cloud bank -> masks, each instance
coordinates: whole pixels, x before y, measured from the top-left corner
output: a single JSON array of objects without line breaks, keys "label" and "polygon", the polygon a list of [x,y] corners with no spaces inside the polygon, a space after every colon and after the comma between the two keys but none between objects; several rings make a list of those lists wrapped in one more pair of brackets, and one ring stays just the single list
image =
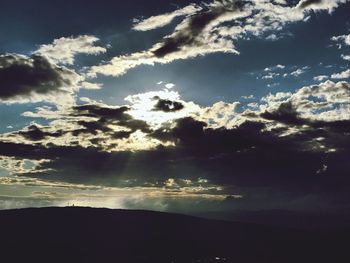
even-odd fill
[{"label": "cloud bank", "polygon": [[[328,208],[330,203],[342,198],[348,192],[350,184],[346,172],[350,168],[344,158],[349,155],[350,136],[348,132],[350,127],[350,84],[346,82],[338,82],[326,81],[318,85],[306,86],[292,92],[270,94],[262,98],[254,109],[247,107],[239,110],[237,102],[230,103],[218,102],[208,107],[201,107],[191,102],[184,101],[176,91],[164,90],[130,96],[127,101],[130,105],[116,106],[94,103],[78,105],[66,110],[65,115],[53,120],[47,125],[33,124],[20,130],[2,134],[0,140],[0,153],[4,161],[2,167],[18,175],[67,183],[120,187],[168,187],[177,189],[177,185],[198,182],[204,191],[222,196],[239,195],[250,204],[261,205],[261,202],[273,201],[269,188],[275,194],[284,195],[285,201],[310,196],[325,200],[323,209]],[[148,105],[143,114],[139,114],[138,109],[139,105]],[[33,163],[28,171],[22,164],[24,160]],[[252,199],[245,199],[248,194]]]}]

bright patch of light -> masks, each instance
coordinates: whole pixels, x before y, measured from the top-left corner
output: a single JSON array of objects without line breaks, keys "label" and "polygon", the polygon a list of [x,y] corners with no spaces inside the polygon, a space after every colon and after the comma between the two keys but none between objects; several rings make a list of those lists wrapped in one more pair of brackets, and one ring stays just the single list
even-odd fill
[{"label": "bright patch of light", "polygon": [[[192,102],[186,102],[182,101],[178,92],[168,89],[164,89],[159,91],[152,91],[140,94],[132,95],[125,98],[125,100],[132,104],[131,109],[128,113],[136,119],[144,120],[145,121],[155,128],[160,127],[164,123],[188,116],[200,111],[200,107]],[[155,107],[159,99],[181,102],[185,107],[181,110],[173,112],[167,112],[156,110]]]},{"label": "bright patch of light", "polygon": [[[114,143],[115,147],[110,148],[109,151],[133,151],[131,152],[146,150],[151,150],[156,148],[161,145],[166,146],[173,146],[174,144],[170,142],[165,142],[165,143],[153,138],[151,138],[146,134],[139,130],[137,130],[137,131],[131,134],[129,138],[122,139],[120,140],[116,140]],[[110,140],[106,146],[106,147],[111,144]]]}]

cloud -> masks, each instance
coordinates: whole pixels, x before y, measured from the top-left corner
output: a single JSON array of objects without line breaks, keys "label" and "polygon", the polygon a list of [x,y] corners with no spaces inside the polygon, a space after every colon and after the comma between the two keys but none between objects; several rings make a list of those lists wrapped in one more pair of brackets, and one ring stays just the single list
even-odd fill
[{"label": "cloud", "polygon": [[[74,102],[63,109],[54,110],[49,107],[40,107],[34,112],[25,112],[26,117],[44,117],[47,121],[44,126],[34,122],[20,130],[0,134],[0,151],[3,169],[12,174],[76,184],[100,184],[116,187],[122,186],[168,188],[177,193],[188,194],[209,192],[213,193],[223,186],[219,193],[236,194],[236,189],[243,189],[242,193],[253,186],[259,194],[265,189],[274,188],[278,192],[286,192],[293,196],[309,194],[310,189],[316,189],[312,194],[323,195],[333,180],[346,180],[339,192],[348,190],[349,181],[344,179],[349,166],[343,159],[349,154],[350,96],[349,83],[327,81],[316,85],[303,87],[293,92],[270,94],[247,109],[239,107],[239,102],[217,102],[207,107],[202,107],[190,101],[184,101],[178,92],[170,88],[127,96],[125,106],[111,106],[86,98],[81,101],[86,104],[78,105]],[[214,2],[205,9],[184,19],[168,37],[154,45],[152,49],[115,58],[110,64],[104,65],[114,74],[123,74],[129,69],[141,64],[166,63],[174,59],[187,58],[206,45],[203,36],[210,36],[222,22],[232,21],[232,17],[244,18],[251,11],[239,6],[222,5],[223,2]],[[34,55],[30,57],[15,55],[4,55],[0,72],[18,68],[30,77],[21,79],[17,86],[26,89],[14,88],[10,92],[16,91],[9,98],[18,100],[18,96],[32,102],[36,96],[46,96],[40,100],[52,101],[47,96],[57,99],[58,94],[67,92],[72,98],[79,87],[98,88],[85,82],[74,71],[58,66],[44,56]],[[282,64],[265,69],[267,76],[275,77],[279,74],[270,71],[284,69]],[[304,67],[290,74],[298,76],[308,68]],[[291,20],[284,20],[269,13],[270,17],[284,23]],[[177,42],[181,36],[185,37],[184,45]],[[267,10],[272,4],[263,3]],[[322,177],[320,181],[314,179],[315,175]],[[192,186],[185,186],[186,182],[192,182]],[[154,53],[165,46],[162,52]],[[18,80],[10,79],[13,85]],[[172,40],[174,45],[168,45]],[[255,25],[250,32],[256,29]]]},{"label": "cloud", "polygon": [[274,2],[276,2],[278,4],[282,5],[286,5],[287,4],[286,0],[274,0]]},{"label": "cloud", "polygon": [[0,81],[1,85],[0,94],[0,100],[7,103],[20,103],[46,101],[57,103],[68,104],[73,102],[72,94],[80,88],[78,84],[81,80],[81,77],[73,71],[64,67],[60,67],[52,63],[44,57],[37,55],[32,55],[31,57],[15,54],[0,55]]},{"label": "cloud", "polygon": [[[175,31],[172,35],[168,36],[151,51],[157,57],[163,57],[181,51],[183,47],[196,46],[203,45],[206,37],[210,37],[210,31],[216,26],[224,22],[233,20],[235,18],[241,18],[249,14],[241,11],[235,2],[227,2],[224,4],[220,4],[217,2],[213,4],[209,11],[202,11],[186,19],[176,27]],[[230,45],[227,45],[227,51],[229,51]]]},{"label": "cloud", "polygon": [[75,55],[80,54],[90,54],[95,55],[106,52],[106,48],[98,46],[95,46],[95,42],[100,41],[97,37],[89,35],[82,35],[77,37],[71,37],[67,38],[63,37],[58,39],[55,39],[52,44],[48,44],[42,45],[33,53],[45,57],[54,63],[59,64],[66,64],[70,65],[74,64],[74,59]]},{"label": "cloud", "polygon": [[341,4],[348,2],[348,0],[302,0],[297,4],[297,8],[307,11],[313,10],[314,11],[324,10],[328,10],[329,13],[333,12],[335,8],[336,8]]},{"label": "cloud", "polygon": [[221,3],[215,2],[197,9],[196,13],[186,17],[176,26],[174,32],[167,36],[147,50],[133,53],[129,55],[115,57],[108,63],[91,67],[88,74],[91,78],[99,74],[118,76],[125,74],[127,71],[140,65],[153,65],[157,63],[164,64],[169,63],[175,60],[191,58],[212,53],[220,52],[238,54],[234,47],[233,42],[225,37],[215,32],[220,24],[244,17],[250,15],[250,10],[246,9],[242,9],[234,2],[226,1]]},{"label": "cloud", "polygon": [[164,123],[170,122],[176,119],[190,115],[195,114],[201,110],[199,105],[192,102],[187,102],[182,100],[180,94],[174,90],[170,90],[166,88],[160,91],[152,91],[144,93],[139,94],[131,95],[125,98],[127,102],[131,103],[129,114],[135,118],[141,120],[145,121],[153,127],[158,127]]},{"label": "cloud", "polygon": [[208,127],[213,128],[217,128],[228,127],[230,128],[236,125],[235,118],[239,115],[237,110],[241,102],[235,102],[229,103],[220,101],[215,103],[211,106],[203,108],[198,114],[194,114],[195,118],[206,123]]},{"label": "cloud", "polygon": [[165,87],[168,89],[173,89],[171,88],[175,87],[175,84],[171,83],[167,83],[166,85],[165,83]]},{"label": "cloud", "polygon": [[133,29],[144,30],[149,30],[164,26],[169,23],[176,17],[184,17],[176,26],[172,33],[162,38],[149,49],[125,55],[114,57],[108,62],[93,66],[88,70],[87,75],[94,78],[97,74],[113,76],[120,76],[124,74],[129,70],[141,65],[147,65],[164,64],[181,59],[187,59],[214,53],[223,53],[240,54],[236,48],[234,42],[239,39],[247,39],[251,37],[265,38],[274,35],[277,37],[278,32],[282,30],[286,24],[294,22],[303,21],[308,12],[325,10],[332,11],[341,4],[346,2],[345,0],[333,1],[302,1],[297,5],[292,7],[283,5],[283,2],[255,1],[236,1],[227,0],[223,1],[213,1],[210,3],[203,3],[199,5],[190,5],[186,7],[178,9],[173,12],[151,17],[135,24]]},{"label": "cloud", "polygon": [[344,71],[343,72],[337,73],[332,74],[331,77],[331,78],[336,79],[343,79],[350,78],[350,69]]},{"label": "cloud", "polygon": [[252,93],[251,95],[245,96],[241,96],[241,98],[246,100],[255,99],[255,97]]},{"label": "cloud", "polygon": [[[345,45],[350,46],[350,34],[346,35],[334,36],[330,39],[335,42],[339,42],[340,41],[344,43]],[[342,59],[346,60],[350,60],[350,55],[346,55],[342,54],[341,57]],[[341,47],[343,46],[339,44],[339,49],[343,48]]]},{"label": "cloud", "polygon": [[172,12],[150,17],[146,19],[140,21],[136,19],[136,23],[134,24],[133,29],[137,31],[146,31],[151,30],[165,26],[170,23],[177,17],[183,16],[187,16],[195,13],[201,10],[202,8],[194,4],[190,4],[190,5],[184,7],[180,9],[178,9]]},{"label": "cloud", "polygon": [[329,78],[327,75],[318,75],[320,76],[316,76],[312,79],[315,81],[319,81],[320,82],[325,80]]},{"label": "cloud", "polygon": [[184,106],[181,102],[173,101],[168,100],[158,99],[158,101],[154,108],[154,110],[158,111],[171,112],[175,112],[183,109],[184,107]]},{"label": "cloud", "polygon": [[31,125],[25,128],[25,130],[20,131],[17,133],[30,141],[39,141],[44,139],[48,137],[52,137],[57,138],[62,136],[63,132],[64,131],[59,130],[54,132],[46,132],[41,129],[43,128],[38,125],[34,124]]},{"label": "cloud", "polygon": [[276,83],[271,83],[267,84],[267,87],[271,88],[269,87],[275,87],[280,85],[280,83],[278,82],[274,82]]},{"label": "cloud", "polygon": [[341,41],[346,45],[350,45],[350,34],[346,35],[334,36],[330,39],[333,41]]},{"label": "cloud", "polygon": [[342,59],[350,61],[350,55],[346,55],[342,54],[341,57]]},{"label": "cloud", "polygon": [[280,64],[277,64],[277,65],[270,67],[265,68],[264,71],[271,71],[276,70],[285,69],[285,66]]},{"label": "cloud", "polygon": [[270,72],[266,75],[262,76],[262,79],[273,79],[281,75],[278,73]]},{"label": "cloud", "polygon": [[[19,158],[15,156],[1,156],[0,154],[0,168],[1,168],[8,172],[9,175],[17,175],[36,173],[41,173],[50,171],[50,169],[40,169],[39,167],[45,163],[51,161],[46,159],[35,160],[25,159]],[[10,185],[13,181],[10,179],[4,179],[7,177],[0,177],[1,178],[0,183],[3,184],[5,180]]]},{"label": "cloud", "polygon": [[[23,176],[0,177],[0,190],[3,194],[0,197],[0,205],[2,209],[9,209],[29,207],[62,206],[79,206],[102,207],[125,209],[154,209],[160,211],[180,211],[175,209],[180,204],[188,204],[199,203],[190,209],[205,210],[210,205],[217,205],[226,199],[227,197],[220,187],[203,181],[205,180],[194,181],[183,179],[175,179],[169,178],[157,186],[133,187],[126,186],[122,187],[99,186],[86,184],[77,184],[65,183],[58,181],[45,180]],[[167,182],[173,182],[172,186]]]},{"label": "cloud", "polygon": [[317,85],[303,87],[294,93],[278,93],[274,95],[270,95],[262,99],[268,103],[260,107],[262,110],[266,110],[270,112],[281,112],[282,109],[288,109],[288,112],[293,115],[296,121],[300,121],[300,119],[308,119],[309,123],[315,121],[327,121],[331,122],[348,120],[350,111],[349,105],[350,97],[350,87],[348,82],[339,82],[335,83],[329,80]]},{"label": "cloud", "polygon": [[290,75],[295,76],[293,77],[297,77],[305,73],[305,71],[303,67],[302,69],[298,69],[290,73]]}]

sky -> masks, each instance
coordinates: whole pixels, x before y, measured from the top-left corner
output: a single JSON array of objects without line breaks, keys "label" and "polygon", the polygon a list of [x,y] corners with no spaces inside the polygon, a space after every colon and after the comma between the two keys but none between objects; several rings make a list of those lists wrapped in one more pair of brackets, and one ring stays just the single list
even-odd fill
[{"label": "sky", "polygon": [[72,0],[44,1],[2,0],[0,11],[0,175],[0,209],[68,205],[181,212],[220,212],[240,210],[252,211],[278,209],[298,211],[322,211],[340,213],[350,207],[349,157],[350,153],[350,0],[218,0],[208,1],[166,0],[94,1]]}]

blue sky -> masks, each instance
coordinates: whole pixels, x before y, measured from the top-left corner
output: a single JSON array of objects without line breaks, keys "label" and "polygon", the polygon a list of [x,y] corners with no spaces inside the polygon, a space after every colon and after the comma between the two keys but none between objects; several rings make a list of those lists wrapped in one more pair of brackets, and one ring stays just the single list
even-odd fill
[{"label": "blue sky", "polygon": [[[349,98],[350,5],[347,0],[253,1],[129,1],[123,4],[112,1],[37,1],[33,2],[15,0],[3,1],[0,12],[0,31],[4,37],[0,41],[0,144],[0,177],[0,207],[62,205],[72,200],[83,205],[115,207],[143,207],[161,210],[186,210],[190,199],[199,200],[198,210],[240,208],[244,209],[271,208],[308,209],[322,203],[319,209],[328,209],[341,198],[347,207],[349,199],[345,197],[350,182],[344,179],[346,164],[339,161],[348,154],[350,113]],[[335,175],[333,190],[340,190],[334,196],[321,176]],[[96,167],[87,166],[79,156],[96,163]],[[242,168],[240,164],[249,166],[250,161],[258,170]],[[285,182],[280,178],[282,171],[288,171]],[[127,194],[131,191],[140,198],[135,200]],[[289,171],[300,160],[306,161],[293,170]],[[85,191],[93,191],[89,202]],[[270,157],[261,156],[264,148]],[[282,154],[279,147],[287,147]],[[272,200],[275,205],[266,206]]]}]

